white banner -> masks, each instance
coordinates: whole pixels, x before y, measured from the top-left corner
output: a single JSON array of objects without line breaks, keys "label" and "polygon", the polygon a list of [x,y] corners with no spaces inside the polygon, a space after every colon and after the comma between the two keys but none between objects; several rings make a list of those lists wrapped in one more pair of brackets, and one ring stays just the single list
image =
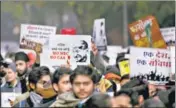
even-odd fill
[{"label": "white banner", "polygon": [[25,24],[21,24],[21,29],[20,40],[20,44],[23,44],[24,43],[23,40],[28,40],[38,43],[42,44],[44,46],[48,46],[49,44],[49,37],[50,37],[56,34],[56,27],[49,26],[37,25]]},{"label": "white banner", "polygon": [[49,50],[44,51],[41,55],[41,65],[49,66],[51,69],[51,67],[55,69],[59,67],[61,65],[68,65],[66,64],[75,65],[86,65],[90,64],[90,60],[91,42],[91,36],[87,35],[76,35],[72,36],[66,35],[57,35],[53,37],[50,37],[50,41]]},{"label": "white banner", "polygon": [[158,85],[167,83],[169,80],[169,78],[171,70],[170,52],[169,50],[160,49],[148,48],[144,48],[130,47],[130,75],[132,78],[136,77],[141,79],[146,80],[150,82]]},{"label": "white banner", "polygon": [[93,39],[99,51],[103,51],[107,50],[107,41],[105,29],[105,19],[104,18],[102,19],[98,19],[94,20],[94,25],[93,29],[94,27],[93,32]]},{"label": "white banner", "polygon": [[170,27],[166,28],[161,28],[160,30],[162,35],[164,39],[168,46],[169,45],[173,45],[175,42],[175,27]]}]

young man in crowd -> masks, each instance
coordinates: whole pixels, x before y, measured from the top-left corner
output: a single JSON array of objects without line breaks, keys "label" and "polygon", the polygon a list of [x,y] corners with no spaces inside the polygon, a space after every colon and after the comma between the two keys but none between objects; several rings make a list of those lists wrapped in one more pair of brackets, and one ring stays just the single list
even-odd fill
[{"label": "young man in crowd", "polygon": [[24,93],[28,91],[27,84],[28,76],[30,71],[32,71],[28,68],[29,64],[28,61],[29,63],[29,59],[26,53],[22,52],[18,52],[15,54],[15,58],[16,70],[18,74],[18,76],[20,79],[20,81],[22,85],[22,93]]},{"label": "young man in crowd", "polygon": [[[17,78],[16,67],[14,63],[10,63],[12,64],[8,64],[10,65],[8,66],[5,78],[6,82],[4,86],[1,87],[1,93],[5,92],[8,93],[14,93],[16,95],[20,95],[21,93],[21,84],[19,80]],[[7,100],[9,101],[10,104],[12,100],[11,99]],[[20,107],[19,103],[17,106],[18,107]]]},{"label": "young man in crowd", "polygon": [[77,106],[80,107],[93,95],[95,87],[96,82],[97,84],[96,73],[94,69],[87,66],[78,66],[73,72],[70,77],[70,81],[72,85],[73,91],[74,92],[65,93],[59,96],[58,95],[58,99],[49,107],[73,107]]},{"label": "young man in crowd", "polygon": [[17,92],[21,93],[21,85],[17,78],[16,67],[14,63],[12,63],[8,66],[5,78],[6,82],[4,86],[2,87],[1,88],[1,92]]},{"label": "young man in crowd", "polygon": [[17,103],[21,103],[23,106],[21,107],[48,107],[55,101],[57,96],[55,92],[52,87],[51,80],[50,70],[46,67],[42,66],[44,67],[36,68],[30,72],[29,77],[29,84],[30,92],[26,92],[26,93],[16,98],[16,99],[12,106],[16,106]]},{"label": "young man in crowd", "polygon": [[52,83],[54,89],[58,94],[59,95],[66,92],[70,92],[72,89],[72,87],[70,81],[70,75],[72,72],[72,70],[68,68],[64,67],[62,67],[58,69],[54,72],[53,76]]}]

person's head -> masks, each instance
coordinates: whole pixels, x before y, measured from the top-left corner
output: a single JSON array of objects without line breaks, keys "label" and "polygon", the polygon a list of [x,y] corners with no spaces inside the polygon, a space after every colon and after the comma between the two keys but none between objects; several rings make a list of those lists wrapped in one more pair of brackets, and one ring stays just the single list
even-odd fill
[{"label": "person's head", "polygon": [[22,52],[17,52],[15,55],[16,71],[17,70],[19,76],[20,76],[24,75],[27,70],[28,66],[29,59],[26,53]]},{"label": "person's head", "polygon": [[130,91],[124,91],[126,90],[122,91],[123,90],[120,91],[115,93],[115,96],[113,100],[112,107],[117,107],[121,108],[132,107],[132,103],[130,102],[132,102],[130,96],[130,94],[131,96]]},{"label": "person's head", "polygon": [[16,80],[17,78],[16,67],[14,63],[13,63],[9,64],[9,65],[6,72],[6,77],[5,75],[6,82],[12,82]]},{"label": "person's head", "polygon": [[74,47],[73,52],[74,57],[76,61],[76,62],[80,62],[85,58],[87,57],[88,49],[88,43],[86,41],[82,40],[81,39],[80,44],[81,45]]},{"label": "person's head", "polygon": [[94,95],[90,98],[88,99],[84,105],[84,108],[101,108],[108,107],[106,108],[112,107],[111,98],[108,94],[96,94]]},{"label": "person's head", "polygon": [[47,67],[43,66],[42,67],[36,68],[35,68],[30,72],[28,80],[29,80],[29,84],[30,90],[35,92],[40,95],[44,98],[48,98],[54,95],[55,95],[54,91],[52,87],[51,80],[51,76],[50,71]]},{"label": "person's head", "polygon": [[71,70],[68,68],[62,67],[58,69],[54,72],[53,76],[52,83],[54,90],[60,94],[66,92],[68,92],[72,90],[72,87],[70,81],[70,75],[72,71],[73,70]]},{"label": "person's head", "polygon": [[73,91],[77,98],[78,97],[79,99],[83,99],[87,98],[92,95],[93,92],[95,88],[95,84],[97,83],[97,77],[96,73],[97,74],[95,70],[93,68],[86,66],[78,66],[73,72],[70,77],[70,80],[72,85]]}]

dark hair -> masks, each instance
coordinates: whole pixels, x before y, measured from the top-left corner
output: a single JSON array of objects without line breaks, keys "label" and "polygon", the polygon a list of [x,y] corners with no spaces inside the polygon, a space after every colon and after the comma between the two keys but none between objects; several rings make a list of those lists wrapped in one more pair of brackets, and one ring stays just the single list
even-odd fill
[{"label": "dark hair", "polygon": [[45,66],[40,66],[42,67],[34,68],[29,74],[29,78],[28,79],[29,83],[37,84],[37,83],[40,79],[42,76],[46,75],[50,75],[51,77],[49,68]]},{"label": "dark hair", "polygon": [[116,66],[119,70],[119,66],[118,63],[125,60],[129,60],[126,58],[125,59],[125,54],[127,53],[121,52],[123,53],[119,53],[117,56],[116,61]]},{"label": "dark hair", "polygon": [[85,104],[84,102],[84,108],[103,108],[107,107],[107,108],[112,106],[110,102],[110,96],[107,94],[97,94],[93,95],[90,99],[89,98]]},{"label": "dark hair", "polygon": [[53,83],[58,83],[61,78],[64,74],[69,74],[69,76],[72,72],[72,70],[68,68],[62,67],[57,69],[56,69],[53,75],[52,82]]},{"label": "dark hair", "polygon": [[96,84],[98,82],[97,75],[98,77],[97,73],[98,74],[96,70],[88,66],[78,66],[73,72],[70,77],[71,84],[73,84],[73,82],[76,77],[76,76],[81,75],[86,75],[90,77],[94,84]]},{"label": "dark hair", "polygon": [[125,89],[121,90],[117,92],[116,91],[114,95],[117,96],[124,95],[129,97],[131,101],[130,102],[132,106],[133,104],[133,106],[138,104],[138,99],[139,95],[138,92],[130,90],[131,89]]},{"label": "dark hair", "polygon": [[86,41],[82,40],[81,42],[85,45],[85,48],[83,49],[88,49],[88,43]]}]

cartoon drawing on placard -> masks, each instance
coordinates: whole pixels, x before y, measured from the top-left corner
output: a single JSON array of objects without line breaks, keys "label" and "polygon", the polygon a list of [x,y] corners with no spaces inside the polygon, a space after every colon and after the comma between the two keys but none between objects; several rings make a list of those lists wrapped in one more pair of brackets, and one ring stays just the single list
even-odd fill
[{"label": "cartoon drawing on placard", "polygon": [[88,52],[88,43],[86,41],[82,40],[80,41],[80,45],[73,47],[73,56],[76,62],[86,62],[87,60],[88,54],[87,56]]}]

